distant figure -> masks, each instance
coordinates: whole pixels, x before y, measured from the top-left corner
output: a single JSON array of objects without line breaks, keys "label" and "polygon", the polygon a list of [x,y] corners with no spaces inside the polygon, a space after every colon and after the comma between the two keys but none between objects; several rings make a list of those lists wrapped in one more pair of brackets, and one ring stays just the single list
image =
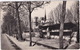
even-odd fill
[{"label": "distant figure", "polygon": [[47,29],[47,38],[50,39],[50,37],[49,26]]},{"label": "distant figure", "polygon": [[39,37],[40,36],[39,31],[39,26],[36,26],[35,29],[35,37]]},{"label": "distant figure", "polygon": [[45,21],[43,17],[41,19],[41,25],[44,25],[45,23]]},{"label": "distant figure", "polygon": [[42,29],[39,29],[40,34],[40,38],[44,38],[44,34],[42,33]]},{"label": "distant figure", "polygon": [[18,41],[18,34],[16,34],[16,38]]}]

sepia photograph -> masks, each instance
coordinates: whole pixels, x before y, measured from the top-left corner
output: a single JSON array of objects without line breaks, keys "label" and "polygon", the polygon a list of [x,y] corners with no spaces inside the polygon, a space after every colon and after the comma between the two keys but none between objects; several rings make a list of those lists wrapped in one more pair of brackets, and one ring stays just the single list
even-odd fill
[{"label": "sepia photograph", "polygon": [[80,1],[76,0],[75,1],[73,0],[69,0],[71,1],[67,0],[63,1],[64,0],[45,1],[47,0],[43,1],[45,0],[41,1],[36,0],[32,1],[3,1],[1,2],[0,0],[0,33],[1,39],[0,37],[1,44],[0,42],[1,47],[0,50],[53,50],[66,49],[64,50],[71,49],[79,49],[80,44],[79,39],[80,39],[79,36],[79,27],[80,29],[79,25],[80,21],[79,18],[80,20],[79,14],[80,16],[79,10],[80,12],[80,3],[79,3]]}]

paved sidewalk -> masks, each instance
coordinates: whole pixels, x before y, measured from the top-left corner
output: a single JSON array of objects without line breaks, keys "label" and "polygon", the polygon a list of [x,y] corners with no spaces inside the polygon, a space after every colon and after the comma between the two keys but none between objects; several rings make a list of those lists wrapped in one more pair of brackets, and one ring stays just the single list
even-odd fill
[{"label": "paved sidewalk", "polygon": [[[53,39],[47,39],[45,38],[41,39],[43,38],[34,37],[33,36],[32,41],[38,44],[40,44],[54,49],[59,49],[59,39],[55,39],[57,38]],[[69,46],[69,42],[65,40],[63,40],[63,46],[64,44],[63,48],[65,48],[68,44]],[[27,38],[25,39],[30,41],[30,38]]]},{"label": "paved sidewalk", "polygon": [[17,46],[23,50],[53,50],[51,49],[50,49],[41,45],[35,45],[30,47],[29,45],[29,41],[21,41],[23,42],[16,40],[17,39],[13,37],[6,34],[7,37],[14,42]]},{"label": "paved sidewalk", "polygon": [[5,34],[2,34],[1,37],[1,49],[4,50],[16,50],[12,45],[8,38],[7,38]]}]

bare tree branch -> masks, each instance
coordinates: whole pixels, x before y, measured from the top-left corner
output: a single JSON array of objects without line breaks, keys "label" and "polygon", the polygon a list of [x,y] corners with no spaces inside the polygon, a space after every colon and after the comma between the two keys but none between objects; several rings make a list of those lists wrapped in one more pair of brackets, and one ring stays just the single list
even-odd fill
[{"label": "bare tree branch", "polygon": [[13,6],[10,4],[12,3],[8,4],[8,6],[10,6],[15,9],[17,8]]},{"label": "bare tree branch", "polygon": [[26,5],[21,6],[24,7],[27,11],[28,9],[24,6]]},{"label": "bare tree branch", "polygon": [[31,13],[35,8],[40,7],[44,4],[44,0],[40,5],[35,5],[37,6],[33,7]]},{"label": "bare tree branch", "polygon": [[22,5],[22,1],[18,7],[18,8]]}]

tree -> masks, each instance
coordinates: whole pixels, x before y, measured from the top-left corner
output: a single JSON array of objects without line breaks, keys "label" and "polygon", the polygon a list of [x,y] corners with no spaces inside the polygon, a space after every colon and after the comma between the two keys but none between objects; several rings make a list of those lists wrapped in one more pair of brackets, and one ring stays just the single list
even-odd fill
[{"label": "tree", "polygon": [[54,22],[57,23],[61,22],[60,21],[60,18],[62,14],[62,4],[59,4],[54,10],[54,14],[55,18]]},{"label": "tree", "polygon": [[72,22],[73,24],[74,21],[72,13],[69,9],[67,9],[65,17],[65,22]]},{"label": "tree", "polygon": [[77,33],[77,38],[76,36],[77,40],[77,43],[79,43],[79,1],[77,1],[76,5],[77,3],[77,8],[76,6],[77,10],[77,19],[78,17],[77,26],[77,30],[78,28]]},{"label": "tree", "polygon": [[[30,24],[29,22],[30,27],[29,31],[30,35],[30,46],[32,46],[32,40],[31,29],[31,13],[34,9],[33,7],[31,10],[31,2],[28,2],[28,6],[29,14],[29,20]],[[38,6],[39,6],[39,5],[38,4]]]},{"label": "tree", "polygon": [[64,22],[66,11],[66,1],[63,1],[62,10],[62,15],[60,17],[60,26],[59,39],[59,45],[60,49],[63,49],[63,34],[64,26]]},{"label": "tree", "polygon": [[76,1],[73,5],[73,7],[72,5],[70,9],[73,16],[74,23],[76,24],[77,28],[76,27],[77,33],[77,37],[76,35],[77,41],[78,44],[79,42],[79,1]]},{"label": "tree", "polygon": [[[22,40],[22,34],[20,21],[19,13],[19,9],[22,4],[22,2],[4,2],[4,5],[2,2],[2,5],[8,7],[10,7],[14,10],[10,10],[12,11],[11,14],[13,14],[14,18],[16,18],[17,22],[17,26],[18,34],[18,40]],[[3,9],[6,10],[6,8]]]},{"label": "tree", "polygon": [[[28,10],[29,13],[29,33],[30,33],[30,46],[32,46],[32,35],[31,34],[32,27],[31,27],[31,14],[33,12],[33,10],[38,7],[41,7],[44,3],[46,4],[46,3],[49,3],[48,1],[44,2],[44,1],[28,1],[28,2],[24,2],[24,6],[23,6],[25,9]],[[25,6],[27,6],[25,7]],[[27,8],[26,8],[27,7]]]},{"label": "tree", "polygon": [[49,20],[53,25],[54,23],[54,17],[53,10],[51,10],[48,16],[49,16]]},{"label": "tree", "polygon": [[54,24],[56,24],[60,23],[60,17],[62,13],[62,4],[60,2],[59,4],[56,8],[51,10],[49,14],[50,17],[49,17],[52,22],[54,22]]},{"label": "tree", "polygon": [[79,5],[77,0],[71,7],[70,9],[74,19],[75,24],[76,23],[78,23],[78,17],[79,19],[78,14],[78,9]]},{"label": "tree", "polygon": [[23,40],[22,35],[21,26],[19,14],[19,9],[22,4],[22,2],[14,2],[14,7],[11,3],[7,5],[13,7],[16,11],[17,22],[17,26],[18,28],[17,27],[18,33],[17,37],[18,35],[18,40]]},{"label": "tree", "polygon": [[16,25],[16,21],[12,15],[11,16],[11,12],[8,11],[6,15],[4,16],[3,21],[2,28],[2,32],[7,33],[10,35],[12,35],[13,34],[12,29],[17,29],[13,26]]},{"label": "tree", "polygon": [[[30,39],[30,46],[32,46],[32,40],[31,29],[32,31],[31,22],[31,14],[35,8],[40,7],[44,4],[44,3],[44,1],[31,1],[24,3],[27,8],[24,8],[29,11],[29,24],[30,28],[29,26]],[[49,2],[45,2],[46,3],[50,3]]]},{"label": "tree", "polygon": [[22,35],[21,26],[19,14],[19,7],[22,5],[17,3],[19,2],[15,2],[16,10],[16,15],[17,19],[18,23],[17,21],[18,31],[18,40],[23,40]]}]

